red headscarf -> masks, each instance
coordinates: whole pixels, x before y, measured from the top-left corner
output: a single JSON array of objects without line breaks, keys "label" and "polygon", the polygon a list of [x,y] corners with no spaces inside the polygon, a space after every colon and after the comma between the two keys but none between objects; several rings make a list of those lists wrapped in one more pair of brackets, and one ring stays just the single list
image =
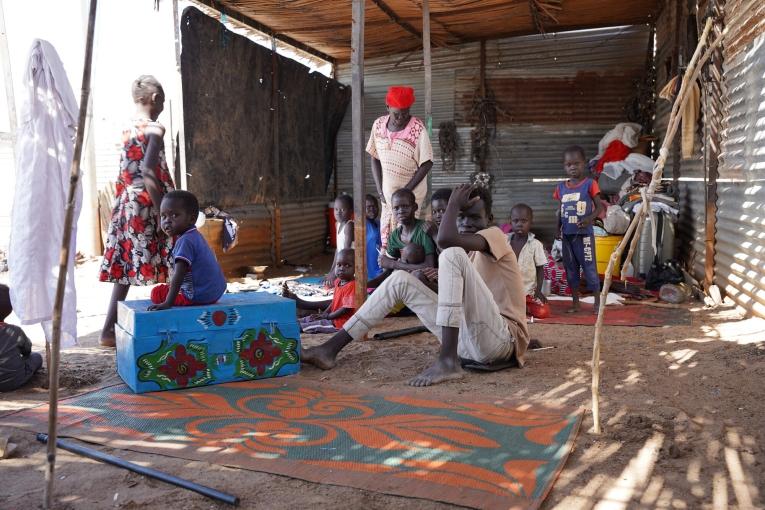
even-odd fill
[{"label": "red headscarf", "polygon": [[393,86],[388,89],[386,97],[386,104],[391,107],[402,109],[410,108],[415,101],[414,89],[410,87],[400,86]]}]

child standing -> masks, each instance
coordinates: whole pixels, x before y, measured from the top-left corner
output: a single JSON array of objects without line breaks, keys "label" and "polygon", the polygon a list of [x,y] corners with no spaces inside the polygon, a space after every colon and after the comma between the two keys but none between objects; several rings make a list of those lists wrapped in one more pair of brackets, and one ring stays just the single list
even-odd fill
[{"label": "child standing", "polygon": [[336,223],[336,252],[333,260],[332,267],[324,280],[324,285],[328,287],[334,282],[336,276],[334,271],[337,263],[337,253],[344,249],[353,249],[355,244],[355,238],[353,216],[353,199],[350,195],[342,194],[337,197],[334,202],[334,215]]},{"label": "child standing", "polygon": [[510,218],[512,230],[508,235],[509,242],[517,258],[523,280],[524,290],[526,294],[526,313],[533,317],[542,319],[550,316],[550,311],[547,299],[542,292],[543,273],[547,260],[542,243],[530,231],[533,220],[533,210],[527,204],[517,204],[511,209]]},{"label": "child standing", "polygon": [[226,281],[221,268],[207,242],[193,225],[200,209],[195,195],[187,191],[177,190],[167,193],[161,203],[161,218],[162,228],[167,235],[175,238],[172,254],[174,264],[170,285],[160,284],[152,289],[151,298],[153,303],[148,310],[164,310],[176,306],[185,306],[199,304],[211,304],[217,302],[226,290]]},{"label": "child standing", "polygon": [[100,340],[102,346],[115,347],[115,334],[114,329],[117,317],[117,303],[125,299],[130,285],[148,286],[166,281],[170,265],[169,254],[172,243],[161,231],[158,217],[162,197],[174,188],[166,163],[163,139],[165,129],[157,120],[164,107],[165,96],[162,86],[153,76],[144,75],[133,81],[132,94],[136,107],[136,115],[129,128],[123,134],[120,170],[116,185],[116,198],[99,275],[99,281],[115,283]]},{"label": "child standing", "polygon": [[283,286],[283,296],[295,300],[300,308],[310,310],[322,310],[321,312],[299,319],[300,328],[302,332],[311,333],[333,333],[338,331],[353,314],[355,309],[355,303],[354,299],[355,289],[354,250],[350,249],[338,250],[336,257],[336,263],[333,271],[338,276],[334,283],[334,293],[331,301],[305,301],[287,289],[286,282]]},{"label": "child standing", "polygon": [[580,269],[584,272],[587,289],[594,293],[594,313],[598,312],[600,299],[600,283],[596,266],[594,239],[592,222],[600,213],[603,207],[597,196],[601,191],[595,181],[585,175],[586,156],[583,149],[576,145],[564,149],[564,169],[569,179],[558,184],[553,195],[560,203],[558,214],[562,240],[563,257],[568,283],[572,293],[572,308],[567,312],[577,312],[580,308],[579,298],[580,290]]},{"label": "child standing", "polygon": [[381,245],[380,223],[378,218],[379,214],[379,203],[374,195],[367,194],[365,198],[366,232],[366,250],[367,276],[370,280],[375,278],[383,272],[379,265],[379,260]]}]

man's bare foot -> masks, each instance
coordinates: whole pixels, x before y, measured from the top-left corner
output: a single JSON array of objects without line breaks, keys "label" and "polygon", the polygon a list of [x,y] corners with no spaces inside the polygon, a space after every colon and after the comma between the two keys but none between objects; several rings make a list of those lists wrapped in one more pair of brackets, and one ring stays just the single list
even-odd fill
[{"label": "man's bare foot", "polygon": [[460,379],[464,376],[464,372],[457,361],[446,362],[439,360],[408,382],[409,386],[421,387],[428,386],[450,380]]},{"label": "man's bare foot", "polygon": [[577,301],[572,304],[572,307],[567,310],[566,309],[566,313],[576,313],[580,311],[580,305],[578,301]]},{"label": "man's bare foot", "polygon": [[306,349],[301,348],[301,362],[313,365],[323,370],[331,370],[336,364],[335,356],[328,352],[320,346],[317,347],[305,348]]},{"label": "man's bare foot", "polygon": [[600,306],[600,299],[596,297],[595,299],[592,313],[595,315],[598,315]]}]

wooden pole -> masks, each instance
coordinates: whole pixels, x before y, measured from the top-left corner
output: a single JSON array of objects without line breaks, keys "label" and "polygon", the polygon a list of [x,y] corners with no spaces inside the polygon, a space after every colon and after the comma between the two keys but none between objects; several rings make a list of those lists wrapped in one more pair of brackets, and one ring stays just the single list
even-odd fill
[{"label": "wooden pole", "polygon": [[432,136],[432,68],[431,49],[430,26],[430,21],[429,0],[422,0],[423,32],[422,31],[423,47],[424,75],[425,83],[425,114],[429,137]]},{"label": "wooden pole", "polygon": [[[621,272],[621,281],[625,281],[626,277],[626,270],[628,267],[632,267],[634,272],[633,257],[639,242],[643,228],[644,223],[646,216],[644,215],[640,215],[636,229],[631,242],[625,262]],[[645,201],[644,190],[641,191],[641,195]],[[637,275],[637,272],[632,273]]]},{"label": "wooden pole", "polygon": [[[179,177],[179,182],[174,183],[181,189],[188,189],[188,179],[186,159],[184,113],[181,61],[181,45],[180,22],[178,4],[178,0],[173,0],[174,39],[176,68],[176,84],[175,91],[177,110],[175,117],[177,123],[178,145],[178,168],[176,172]],[[175,142],[175,133],[170,132],[174,144]],[[173,153],[173,160],[175,157],[175,153]]]},{"label": "wooden pole", "polygon": [[[428,136],[432,138],[433,129],[432,106],[432,71],[431,38],[429,0],[422,0],[422,7],[423,27],[422,31],[423,49],[424,78],[425,92],[425,116]],[[433,172],[429,171],[427,175],[427,187],[429,193],[432,189],[432,176]],[[425,204],[418,204],[422,212],[429,208],[427,200]]]},{"label": "wooden pole", "polygon": [[271,105],[272,121],[271,140],[273,172],[272,174],[274,179],[276,192],[273,202],[273,220],[272,224],[273,230],[273,261],[276,266],[280,266],[282,258],[281,251],[282,235],[280,201],[279,197],[282,197],[282,187],[280,167],[280,94],[280,70],[276,44],[276,40],[273,36],[271,39],[272,87]]},{"label": "wooden pole", "polygon": [[10,139],[12,150],[15,143],[17,124],[16,109],[13,85],[7,34],[5,24],[3,0],[0,0],[0,60],[2,63],[8,114]]},{"label": "wooden pole", "polygon": [[80,167],[87,112],[89,102],[93,46],[97,0],[90,0],[83,72],[77,129],[70,175],[70,179],[59,265],[59,270],[52,319],[52,336],[50,354],[49,404],[48,431],[47,459],[46,482],[44,493],[44,507],[48,509],[52,508],[55,476],[57,425],[57,411],[62,310],[68,269],[77,188],[80,176]]},{"label": "wooden pole", "polygon": [[357,309],[363,304],[366,298],[367,279],[366,266],[366,256],[365,185],[365,174],[364,111],[364,39],[365,17],[365,0],[352,0],[352,29],[351,52],[352,76],[352,143],[354,214],[355,260],[355,301]]},{"label": "wooden pole", "polygon": [[592,379],[591,386],[592,398],[593,432],[599,435],[602,431],[600,422],[599,401],[600,363],[600,349],[606,302],[612,279],[614,266],[624,250],[631,235],[635,231],[643,216],[649,212],[650,202],[661,179],[666,161],[680,121],[680,113],[690,96],[688,92],[698,77],[703,64],[709,57],[714,49],[722,40],[725,32],[719,35],[708,47],[702,56],[701,50],[706,46],[713,20],[709,18],[701,35],[696,49],[689,65],[680,90],[672,108],[666,134],[659,152],[659,157],[654,167],[652,179],[644,195],[647,201],[632,220],[625,235],[611,255],[605,274],[604,282],[594,333],[592,363]]}]

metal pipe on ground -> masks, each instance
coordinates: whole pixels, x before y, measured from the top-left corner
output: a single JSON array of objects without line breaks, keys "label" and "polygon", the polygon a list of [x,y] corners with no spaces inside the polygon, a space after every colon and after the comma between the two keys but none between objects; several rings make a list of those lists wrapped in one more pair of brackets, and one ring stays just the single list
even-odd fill
[{"label": "metal pipe on ground", "polygon": [[373,336],[373,340],[384,340],[396,338],[409,335],[421,333],[430,331],[424,326],[416,326],[418,327],[413,327],[390,331],[388,332],[378,333]]},{"label": "metal pipe on ground", "polygon": [[[112,455],[101,452],[97,450],[79,445],[66,440],[56,439],[56,447],[82,456],[129,470],[138,474],[156,479],[182,488],[196,492],[210,498],[235,506],[239,504],[239,497],[222,492],[158,470],[133,463]],[[48,440],[48,434],[39,433],[35,436],[40,443],[47,444]]]}]

